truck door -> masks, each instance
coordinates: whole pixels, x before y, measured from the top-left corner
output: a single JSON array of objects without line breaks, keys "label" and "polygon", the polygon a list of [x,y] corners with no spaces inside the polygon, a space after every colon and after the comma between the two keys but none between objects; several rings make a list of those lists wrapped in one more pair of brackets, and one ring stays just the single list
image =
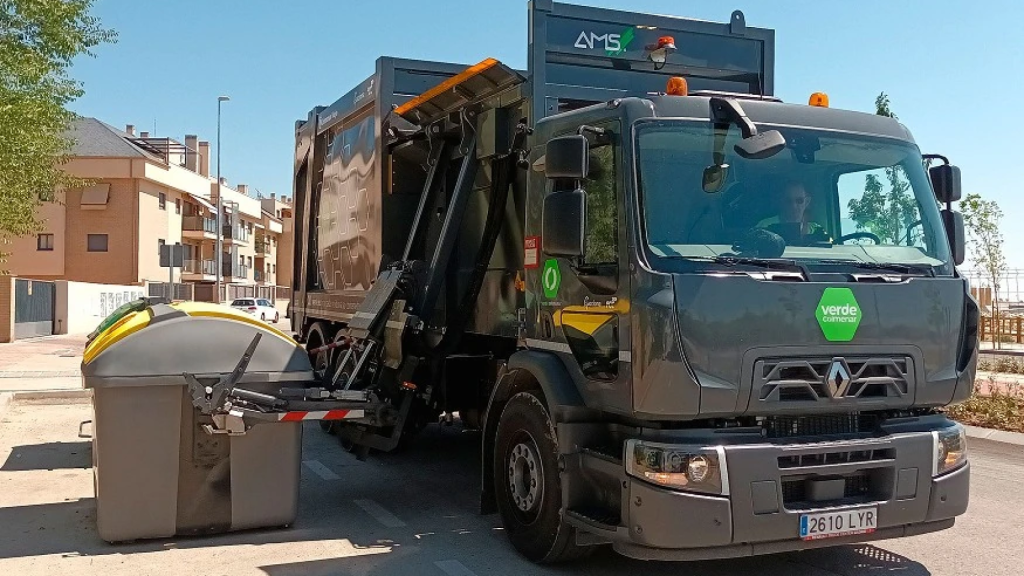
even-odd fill
[{"label": "truck door", "polygon": [[629,278],[624,269],[625,244],[620,143],[618,122],[598,125],[603,133],[586,132],[590,144],[588,177],[582,181],[545,180],[544,194],[580,186],[586,192],[583,258],[557,258],[543,254],[539,259],[536,279],[539,325],[535,339],[529,345],[559,352],[581,386],[581,391],[588,405],[616,411],[628,411],[630,404],[628,380],[629,368],[621,362],[628,359],[629,343],[628,308]]}]

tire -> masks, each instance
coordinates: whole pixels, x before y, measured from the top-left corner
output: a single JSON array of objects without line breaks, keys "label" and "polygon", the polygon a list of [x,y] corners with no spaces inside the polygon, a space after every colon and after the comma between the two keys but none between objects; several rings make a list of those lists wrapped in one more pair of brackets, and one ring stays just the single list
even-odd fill
[{"label": "tire", "polygon": [[280,314],[279,313],[275,313],[274,322],[275,324],[279,322],[280,318]]},{"label": "tire", "polygon": [[260,316],[261,321],[265,322],[266,321],[266,317],[265,313],[261,313],[261,318]]},{"label": "tire", "polygon": [[332,435],[336,435],[336,428],[333,421],[319,420],[319,426],[321,430],[328,434]]},{"label": "tire", "polygon": [[576,530],[563,521],[561,513],[561,489],[555,429],[546,409],[539,397],[534,392],[520,392],[509,400],[501,414],[495,437],[494,473],[497,504],[505,530],[513,546],[519,553],[532,562],[545,564],[578,559],[588,555],[594,548],[576,546]]}]

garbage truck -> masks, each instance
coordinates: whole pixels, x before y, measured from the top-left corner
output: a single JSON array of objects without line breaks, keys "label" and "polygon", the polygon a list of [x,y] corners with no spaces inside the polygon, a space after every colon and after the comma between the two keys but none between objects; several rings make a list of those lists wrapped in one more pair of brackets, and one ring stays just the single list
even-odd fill
[{"label": "garbage truck", "polygon": [[[292,319],[321,383],[298,398],[304,409],[346,415],[321,422],[361,459],[374,451],[415,450],[414,434],[430,424],[457,422],[481,436],[481,512],[498,513],[513,547],[530,560],[544,563],[581,557],[601,545],[640,559],[687,560],[746,556],[921,534],[950,528],[968,505],[969,470],[964,429],[941,410],[970,396],[976,368],[979,310],[956,266],[964,260],[963,218],[953,207],[961,195],[960,171],[941,155],[922,154],[907,128],[894,118],[832,108],[824,91],[790,104],[774,96],[774,30],[749,26],[739,10],[721,23],[535,1],[529,4],[529,47],[526,71],[489,58],[470,66],[381,56],[371,76],[329,106],[316,106],[295,127],[294,187],[295,243]],[[303,418],[284,400],[248,407],[260,417]],[[249,419],[244,398],[231,408]]]}]

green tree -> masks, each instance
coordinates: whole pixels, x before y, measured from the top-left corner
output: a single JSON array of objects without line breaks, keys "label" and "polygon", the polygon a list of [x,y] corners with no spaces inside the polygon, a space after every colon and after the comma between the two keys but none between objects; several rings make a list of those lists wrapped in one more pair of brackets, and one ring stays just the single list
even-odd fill
[{"label": "green tree", "polygon": [[[902,166],[894,165],[877,172],[865,174],[865,190],[861,199],[851,199],[848,206],[850,218],[856,222],[859,230],[869,231],[879,237],[881,242],[897,245],[913,245],[921,234],[922,230],[913,226],[918,219],[918,211],[916,201],[910,190],[910,185]],[[888,96],[883,92],[877,97],[875,102],[877,115],[898,119],[891,109]]]},{"label": "green tree", "polygon": [[102,43],[115,40],[115,32],[102,28],[98,20],[89,14],[94,0],[0,0],[0,242],[7,243],[14,237],[32,233],[38,229],[37,208],[42,202],[53,201],[59,191],[82,183],[68,175],[60,168],[72,143],[64,133],[74,116],[65,106],[83,94],[81,84],[67,75],[72,61],[78,55],[92,55],[90,49]]},{"label": "green tree", "polygon": [[1001,280],[1007,271],[1007,264],[1003,251],[1003,238],[999,225],[1003,214],[996,201],[983,199],[979,194],[968,194],[959,202],[968,236],[968,244],[974,264],[981,270],[992,289],[992,318],[995,329],[991,330],[994,346],[999,348],[999,337],[1001,332],[998,302]]}]

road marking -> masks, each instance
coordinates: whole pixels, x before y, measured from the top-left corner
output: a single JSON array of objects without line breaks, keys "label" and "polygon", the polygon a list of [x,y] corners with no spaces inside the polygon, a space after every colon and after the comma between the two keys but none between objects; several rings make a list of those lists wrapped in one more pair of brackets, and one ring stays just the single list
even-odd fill
[{"label": "road marking", "polygon": [[337,480],[341,478],[327,467],[317,460],[307,460],[302,463],[322,479],[328,481]]},{"label": "road marking", "polygon": [[445,560],[441,561],[437,561],[433,564],[449,576],[475,576],[477,575],[462,564],[462,563],[456,560]]},{"label": "road marking", "polygon": [[382,507],[381,505],[372,500],[366,499],[357,499],[352,501],[359,507],[374,518],[379,522],[386,527],[393,528],[403,527],[407,525],[401,520]]}]

